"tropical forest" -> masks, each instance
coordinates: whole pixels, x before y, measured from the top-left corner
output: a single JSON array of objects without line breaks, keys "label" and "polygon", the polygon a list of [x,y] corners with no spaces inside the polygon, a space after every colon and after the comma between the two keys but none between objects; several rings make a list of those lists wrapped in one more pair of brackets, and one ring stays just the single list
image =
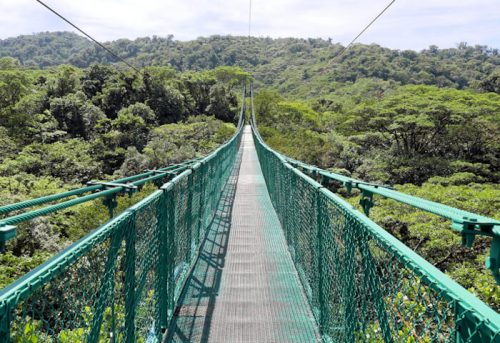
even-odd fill
[{"label": "tropical forest", "polygon": [[[392,49],[376,44],[355,44],[348,48],[329,39],[280,38],[215,35],[189,40],[176,40],[173,35],[114,40],[104,43],[120,60],[86,38],[73,32],[59,31],[17,36],[0,40],[0,207],[74,190],[98,182],[108,182],[202,158],[222,146],[239,132],[240,112],[249,125],[253,112],[260,137],[272,149],[282,155],[329,172],[495,219],[500,219],[500,53],[496,48],[462,42],[449,49],[433,45],[421,50]],[[471,244],[464,244],[464,237],[450,228],[450,220],[388,198],[376,196],[368,218],[498,313],[500,309],[500,289],[490,268],[484,265],[492,247],[492,237],[477,235]],[[16,237],[6,241],[0,256],[0,290],[72,246],[109,220],[108,206],[100,198],[16,224]],[[122,192],[117,198],[115,216],[154,193],[158,185],[149,182],[132,193]],[[365,193],[333,183],[328,188],[359,211],[363,211],[359,201]],[[0,221],[23,210],[0,214]],[[67,336],[67,342],[80,340],[82,336]]]}]

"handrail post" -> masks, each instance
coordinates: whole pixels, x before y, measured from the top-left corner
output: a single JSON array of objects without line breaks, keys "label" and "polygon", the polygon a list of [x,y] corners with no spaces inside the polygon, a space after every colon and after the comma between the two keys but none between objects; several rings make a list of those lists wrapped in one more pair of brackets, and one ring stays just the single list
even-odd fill
[{"label": "handrail post", "polygon": [[370,250],[369,242],[370,236],[362,236],[359,232],[357,236],[359,248],[361,253],[364,272],[364,278],[366,290],[365,291],[371,295],[384,341],[384,342],[389,343],[394,342],[392,335],[383,293],[381,287],[381,282],[377,272],[376,263]]},{"label": "handrail post", "polygon": [[342,229],[342,238],[344,246],[344,252],[340,267],[342,284],[341,294],[344,307],[344,342],[355,342],[356,313],[355,308],[355,272],[356,274],[355,265],[355,235],[358,234],[355,230],[349,229],[345,223]]},{"label": "handrail post", "polygon": [[116,334],[116,305],[115,301],[116,295],[116,279],[114,276],[110,281],[111,295],[110,293],[111,299],[111,325],[109,334],[111,343],[115,343],[117,339]]},{"label": "handrail post", "polygon": [[282,227],[284,231],[285,238],[288,246],[290,246],[290,222],[288,212],[289,207],[290,209],[290,204],[291,192],[289,180],[290,180],[289,176],[290,170],[284,166],[282,167],[280,181],[282,192],[287,195],[283,200],[282,207],[280,210],[281,213],[278,213],[278,215],[281,220]]},{"label": "handrail post", "polygon": [[193,178],[193,171],[189,176],[188,174],[187,183],[188,195],[187,204],[187,208],[185,214],[185,218],[187,231],[188,235],[187,240],[190,245],[187,254],[186,259],[189,260],[196,254],[197,239],[196,236],[193,240],[192,216],[193,189],[194,185]]},{"label": "handrail post", "polygon": [[135,273],[136,265],[136,215],[134,210],[131,218],[129,226],[126,231],[125,236],[125,325],[126,335],[125,342],[131,343],[135,342],[135,334],[136,298],[135,294],[136,282]]},{"label": "handrail post", "polygon": [[[296,249],[297,242],[296,221],[296,214],[292,213],[291,213],[290,217],[293,218],[291,221],[289,237],[290,241],[290,245],[292,249],[292,256],[294,263],[297,263],[298,261]],[[291,188],[292,192],[297,189],[295,179],[293,176],[291,179]],[[293,211],[293,209],[290,205],[289,210],[289,211]]]},{"label": "handrail post", "polygon": [[494,237],[492,240],[490,248],[490,256],[486,259],[485,263],[485,267],[489,269],[491,272],[496,281],[497,285],[500,285],[500,237]]},{"label": "handrail post", "polygon": [[116,194],[111,194],[113,195],[106,196],[102,201],[103,205],[104,205],[107,207],[109,216],[110,219],[114,217],[114,210],[118,205],[116,197]]},{"label": "handrail post", "polygon": [[164,334],[168,326],[168,295],[167,282],[168,272],[167,267],[168,263],[167,244],[167,233],[166,198],[167,196],[164,190],[158,202],[157,207],[158,225],[157,223],[158,237],[158,254],[159,258],[157,267],[156,294],[158,300],[157,309],[158,326],[162,335]]},{"label": "handrail post", "polygon": [[366,216],[369,216],[370,210],[374,205],[373,198],[373,193],[363,190],[362,191],[361,199],[359,200],[359,204],[361,205]]},{"label": "handrail post", "polygon": [[325,297],[325,293],[328,289],[327,285],[325,285],[327,274],[324,263],[325,258],[324,253],[324,244],[325,239],[324,235],[326,228],[323,221],[324,217],[323,208],[321,205],[321,188],[318,188],[316,194],[317,227],[317,241],[318,253],[317,258],[319,278],[318,290],[319,296],[318,295],[319,309],[319,327],[320,333],[323,337],[325,331],[328,308],[327,297]]},{"label": "handrail post", "polygon": [[11,316],[11,311],[10,307],[8,303],[4,303],[6,304],[1,304],[0,311],[0,342],[7,342],[5,343],[11,342],[10,332]]},{"label": "handrail post", "polygon": [[173,315],[174,313],[175,287],[175,279],[174,275],[175,269],[175,262],[176,250],[177,248],[175,242],[175,204],[173,190],[166,191],[168,196],[166,199],[167,223],[167,285],[168,297],[167,301],[168,305],[168,316],[169,320]]},{"label": "handrail post", "polygon": [[200,194],[199,215],[198,216],[198,237],[199,237],[202,230],[205,230],[206,223],[205,214],[205,191],[206,187],[205,178],[205,172],[202,172],[203,169],[205,169],[206,164],[201,164],[200,169],[199,167],[200,177],[200,182],[199,180],[200,186],[199,192]]},{"label": "handrail post", "polygon": [[[94,315],[91,323],[87,341],[92,343],[100,341],[99,339],[103,321],[106,302],[109,296],[113,296],[111,288],[112,286],[112,279],[116,277],[116,261],[117,261],[124,235],[127,234],[128,227],[124,227],[120,226],[113,234],[110,240],[110,245],[108,250],[106,263],[104,269],[103,278],[98,292],[99,296],[92,311]],[[128,218],[130,222],[133,218]],[[128,221],[126,225],[130,225]],[[126,293],[127,289],[125,289]],[[112,304],[114,306],[113,301]]]},{"label": "handrail post", "polygon": [[203,175],[200,173],[201,167],[197,169],[198,174],[197,179],[198,179],[196,183],[195,190],[198,195],[199,199],[198,204],[198,209],[196,217],[196,235],[197,245],[198,247],[200,240],[201,242],[202,226],[202,217],[203,211],[202,213],[203,201],[202,193],[203,185]]}]

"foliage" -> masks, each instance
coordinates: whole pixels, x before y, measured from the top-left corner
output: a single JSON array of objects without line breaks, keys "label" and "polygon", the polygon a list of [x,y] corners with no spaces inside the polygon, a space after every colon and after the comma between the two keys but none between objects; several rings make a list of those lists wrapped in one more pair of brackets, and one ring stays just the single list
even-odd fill
[{"label": "foliage", "polygon": [[58,128],[73,137],[81,137],[88,140],[95,137],[95,127],[98,122],[106,117],[102,110],[87,100],[83,92],[76,93],[72,93],[60,98],[55,98],[50,101],[50,106],[49,110],[52,115],[58,122]]},{"label": "foliage", "polygon": [[224,84],[227,84],[229,88],[240,85],[244,83],[248,83],[252,79],[251,74],[242,70],[241,68],[237,67],[223,66],[219,66],[212,71],[212,73],[218,81]]},{"label": "foliage", "polygon": [[235,94],[231,93],[224,85],[218,85],[211,88],[209,95],[210,99],[209,104],[206,109],[208,114],[213,116],[218,119],[228,122],[233,122],[237,121],[236,115],[238,102]]},{"label": "foliage", "polygon": [[4,149],[0,154],[3,163],[0,169],[1,176],[24,172],[40,175],[52,175],[67,181],[83,181],[120,171],[128,150],[141,152],[149,141],[151,129],[159,124],[175,123],[194,115],[209,115],[233,123],[237,110],[237,97],[232,89],[236,83],[249,76],[240,69],[227,67],[208,72],[179,74],[170,67],[146,67],[143,78],[129,72],[120,72],[105,65],[92,65],[85,71],[66,64],[47,71],[23,69],[15,58],[1,58],[0,81],[0,127]]},{"label": "foliage", "polygon": [[[338,54],[342,46],[323,39],[312,39],[255,37],[225,36],[202,37],[191,41],[179,41],[169,34],[167,37],[145,37],[132,40],[122,39],[104,44],[136,67],[170,65],[178,71],[216,69],[214,74],[218,80],[243,79],[248,75],[232,71],[228,75],[224,66],[237,66],[247,70],[252,70],[257,83],[298,97],[314,97],[331,94],[344,83],[354,83],[363,78],[373,78],[403,84],[423,84],[462,89],[469,87],[497,92],[498,79],[491,75],[497,75],[500,62],[499,50],[480,45],[470,46],[462,42],[455,48],[443,49],[433,46],[419,52],[408,50],[393,50],[374,44],[369,45],[357,44],[352,47],[339,59],[331,64],[331,59]],[[94,63],[117,63],[113,58],[85,38],[69,32],[45,33],[0,40],[0,56],[16,57],[22,65],[42,68],[64,64],[71,64],[78,67],[87,67]]]},{"label": "foliage", "polygon": [[40,253],[32,257],[18,256],[13,255],[11,251],[0,255],[0,264],[2,272],[0,274],[0,290],[14,281],[18,278],[36,267],[47,259],[49,255],[46,253]]},{"label": "foliage", "polygon": [[[186,123],[182,124],[169,124],[158,127],[153,130],[150,140],[144,150],[144,154],[149,162],[149,167],[156,168],[171,164],[179,163],[185,160],[203,156],[228,139],[235,133],[235,126],[231,124],[225,124],[220,121],[207,117],[198,116],[191,119]],[[140,157],[134,156],[135,160]]]},{"label": "foliage", "polygon": [[[230,137],[235,129],[233,122],[237,111],[237,98],[233,89],[245,74],[241,70],[229,68],[217,71],[180,74],[170,67],[146,68],[144,78],[103,65],[93,65],[84,70],[66,64],[46,71],[24,69],[16,59],[0,57],[0,204],[4,205],[77,188],[94,179],[112,179],[141,172],[147,168],[165,167],[169,164],[205,154]],[[108,220],[108,210],[99,199],[19,224],[16,237],[7,243],[8,254],[0,255],[0,289]],[[153,191],[156,187],[149,185],[130,197],[118,196],[117,214]],[[79,333],[66,331],[67,338]],[[168,144],[168,150],[162,150],[162,145]]]},{"label": "foliage", "polygon": [[479,89],[480,89],[487,92],[494,92],[498,94],[500,94],[500,68],[496,68],[495,71],[483,79],[479,82]]},{"label": "foliage", "polygon": [[[468,180],[497,182],[499,161],[497,153],[500,142],[497,134],[499,127],[500,96],[493,93],[479,93],[427,86],[404,86],[376,95],[376,102],[369,93],[367,100],[350,106],[339,106],[326,100],[318,99],[311,101],[312,108],[303,103],[286,101],[277,94],[269,91],[263,91],[256,96],[255,103],[258,121],[263,137],[275,148],[294,157],[325,168],[343,168],[351,175],[367,180],[393,184],[412,182],[418,185],[432,177],[447,177],[457,173],[467,173]],[[343,103],[339,93],[338,102]],[[361,88],[365,88],[366,83],[362,82]]]},{"label": "foliage", "polygon": [[26,146],[14,157],[6,159],[0,167],[0,174],[5,175],[15,175],[21,173],[26,173],[38,176],[43,176],[48,175],[59,178],[64,181],[73,182],[85,182],[97,177],[100,175],[100,164],[91,157],[91,144],[76,138],[49,144],[42,144],[34,143]]}]

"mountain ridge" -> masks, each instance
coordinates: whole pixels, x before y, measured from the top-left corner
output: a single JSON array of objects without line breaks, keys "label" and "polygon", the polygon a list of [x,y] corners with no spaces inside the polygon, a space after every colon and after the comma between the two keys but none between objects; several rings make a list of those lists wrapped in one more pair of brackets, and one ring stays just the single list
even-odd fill
[{"label": "mountain ridge", "polygon": [[[344,46],[322,38],[265,38],[217,35],[188,41],[175,40],[173,34],[165,37],[154,36],[134,39],[120,39],[103,43],[128,62],[137,67],[170,65],[178,71],[199,70],[209,70],[221,65],[238,66],[253,72],[258,86],[274,87],[283,93],[306,97],[330,94],[336,83],[355,83],[358,79],[371,78],[395,82],[402,85],[411,84],[423,84],[461,89],[468,88],[479,88],[480,83],[500,70],[500,54],[498,50],[481,45],[470,46],[462,42],[456,48],[440,49],[435,45],[421,51],[389,49],[376,44],[356,44],[331,63]],[[27,35],[0,40],[0,57],[8,56],[18,59],[23,66],[34,68],[48,68],[63,64],[69,64],[82,68],[98,63],[106,64],[117,63],[115,59],[86,38],[70,32],[44,32],[32,35]]]}]

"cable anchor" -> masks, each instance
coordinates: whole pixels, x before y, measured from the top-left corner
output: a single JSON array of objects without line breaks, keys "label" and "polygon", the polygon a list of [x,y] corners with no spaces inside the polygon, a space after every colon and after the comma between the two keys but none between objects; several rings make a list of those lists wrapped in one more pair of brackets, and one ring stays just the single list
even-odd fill
[{"label": "cable anchor", "polygon": [[361,205],[366,216],[369,216],[370,209],[375,205],[373,199],[373,193],[370,192],[365,190],[362,190],[361,199],[359,200],[359,204]]},{"label": "cable anchor", "polygon": [[16,226],[12,225],[5,225],[0,222],[0,253],[4,253],[7,241],[13,239],[16,235]]},{"label": "cable anchor", "polygon": [[[98,185],[102,185],[106,189],[120,188],[124,188],[123,192],[128,192],[129,197],[138,190],[138,187],[132,184],[128,184],[111,182],[107,182],[89,181],[86,186]],[[114,217],[114,211],[118,204],[116,199],[117,193],[115,193],[105,197],[102,201],[103,205],[105,205],[108,209],[109,217],[112,218]]]}]

